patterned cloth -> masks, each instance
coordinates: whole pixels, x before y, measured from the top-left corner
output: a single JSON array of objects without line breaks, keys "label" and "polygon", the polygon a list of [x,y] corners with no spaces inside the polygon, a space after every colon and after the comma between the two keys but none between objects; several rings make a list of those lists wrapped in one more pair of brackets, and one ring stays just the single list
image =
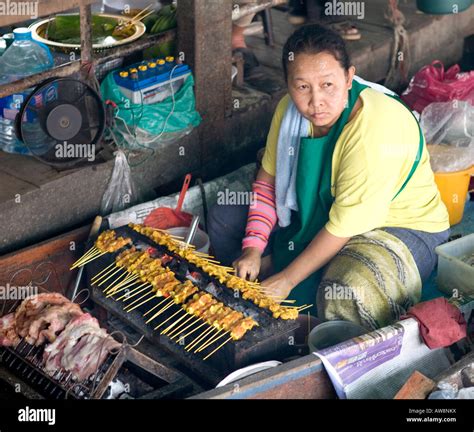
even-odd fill
[{"label": "patterned cloth", "polygon": [[325,270],[317,295],[318,316],[327,320],[344,320],[351,321],[368,329],[373,330],[390,324],[399,319],[412,306],[420,301],[422,283],[416,263],[407,246],[399,239],[393,235],[380,229],[376,229],[369,232],[352,237],[343,249],[330,261]]}]

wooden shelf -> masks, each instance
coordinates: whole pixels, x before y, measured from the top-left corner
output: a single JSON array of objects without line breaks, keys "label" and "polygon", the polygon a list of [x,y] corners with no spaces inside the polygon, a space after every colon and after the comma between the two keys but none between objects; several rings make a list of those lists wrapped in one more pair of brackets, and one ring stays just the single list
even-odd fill
[{"label": "wooden shelf", "polygon": [[[81,19],[81,57],[80,61],[76,61],[59,66],[41,73],[35,74],[9,84],[0,85],[0,98],[35,86],[47,79],[53,77],[65,77],[80,72],[82,64],[98,64],[129,55],[135,51],[142,50],[162,42],[166,42],[177,37],[175,29],[152,36],[145,36],[134,42],[126,45],[108,49],[98,52],[93,52],[92,48],[91,27],[91,12],[90,5],[99,2],[96,0],[40,0],[38,8],[38,16],[48,16],[79,7],[79,12]],[[31,16],[12,16],[5,15],[0,17],[0,26],[5,26],[31,19]],[[84,78],[88,75],[84,70]]]},{"label": "wooden shelf", "polygon": [[[67,63],[37,74],[29,76],[20,80],[2,85],[0,85],[0,98],[35,86],[49,78],[56,77],[66,77],[81,71],[81,63],[78,59],[78,61]],[[161,43],[173,40],[176,36],[176,30],[174,29],[152,36],[144,37],[127,45],[109,49],[94,54],[94,64],[101,64],[114,59],[124,57],[136,51],[143,50]]]},{"label": "wooden shelf", "polygon": [[[33,19],[58,13],[77,8],[82,4],[87,5],[96,3],[100,3],[96,0],[39,0],[41,1],[31,2],[31,4],[36,3],[38,4],[37,11],[30,11],[26,9],[19,8],[20,12],[25,11],[26,15],[0,15],[0,27],[8,26]],[[10,10],[13,11],[13,4],[22,3],[30,4],[21,0],[10,0]],[[38,16],[31,16],[31,13],[34,13],[37,12]]]}]

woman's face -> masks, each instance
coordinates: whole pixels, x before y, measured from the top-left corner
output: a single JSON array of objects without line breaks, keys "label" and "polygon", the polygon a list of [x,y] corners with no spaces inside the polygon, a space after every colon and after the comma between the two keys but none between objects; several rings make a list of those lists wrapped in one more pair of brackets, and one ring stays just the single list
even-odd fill
[{"label": "woman's face", "polygon": [[288,87],[289,93],[299,112],[315,126],[324,130],[335,124],[345,107],[355,71],[353,65],[346,74],[344,69],[332,54],[325,52],[315,54],[309,54],[301,53],[296,55],[293,61],[288,63]]}]

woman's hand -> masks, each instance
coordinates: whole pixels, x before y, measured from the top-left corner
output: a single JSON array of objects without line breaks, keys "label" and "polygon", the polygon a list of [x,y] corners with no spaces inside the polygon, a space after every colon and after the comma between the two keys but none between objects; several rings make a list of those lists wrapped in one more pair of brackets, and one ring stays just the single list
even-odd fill
[{"label": "woman's hand", "polygon": [[295,285],[290,279],[284,271],[282,271],[264,280],[261,285],[265,292],[274,299],[278,303],[287,298],[290,294]]},{"label": "woman's hand", "polygon": [[261,256],[262,254],[259,249],[253,247],[249,247],[244,249],[242,255],[231,264],[236,270],[236,274],[237,276],[247,280],[254,281],[257,277],[260,271],[261,265]]}]

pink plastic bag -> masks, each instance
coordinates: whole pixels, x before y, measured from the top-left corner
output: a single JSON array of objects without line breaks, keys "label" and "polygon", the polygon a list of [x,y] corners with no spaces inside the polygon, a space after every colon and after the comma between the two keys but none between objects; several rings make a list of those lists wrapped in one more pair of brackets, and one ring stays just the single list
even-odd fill
[{"label": "pink plastic bag", "polygon": [[466,101],[474,105],[474,71],[461,73],[459,65],[454,65],[445,72],[443,62],[436,60],[429,65],[422,67],[413,77],[410,82],[408,87],[401,97],[411,109],[421,113],[426,106],[433,102],[445,102],[453,100],[457,100]]}]

